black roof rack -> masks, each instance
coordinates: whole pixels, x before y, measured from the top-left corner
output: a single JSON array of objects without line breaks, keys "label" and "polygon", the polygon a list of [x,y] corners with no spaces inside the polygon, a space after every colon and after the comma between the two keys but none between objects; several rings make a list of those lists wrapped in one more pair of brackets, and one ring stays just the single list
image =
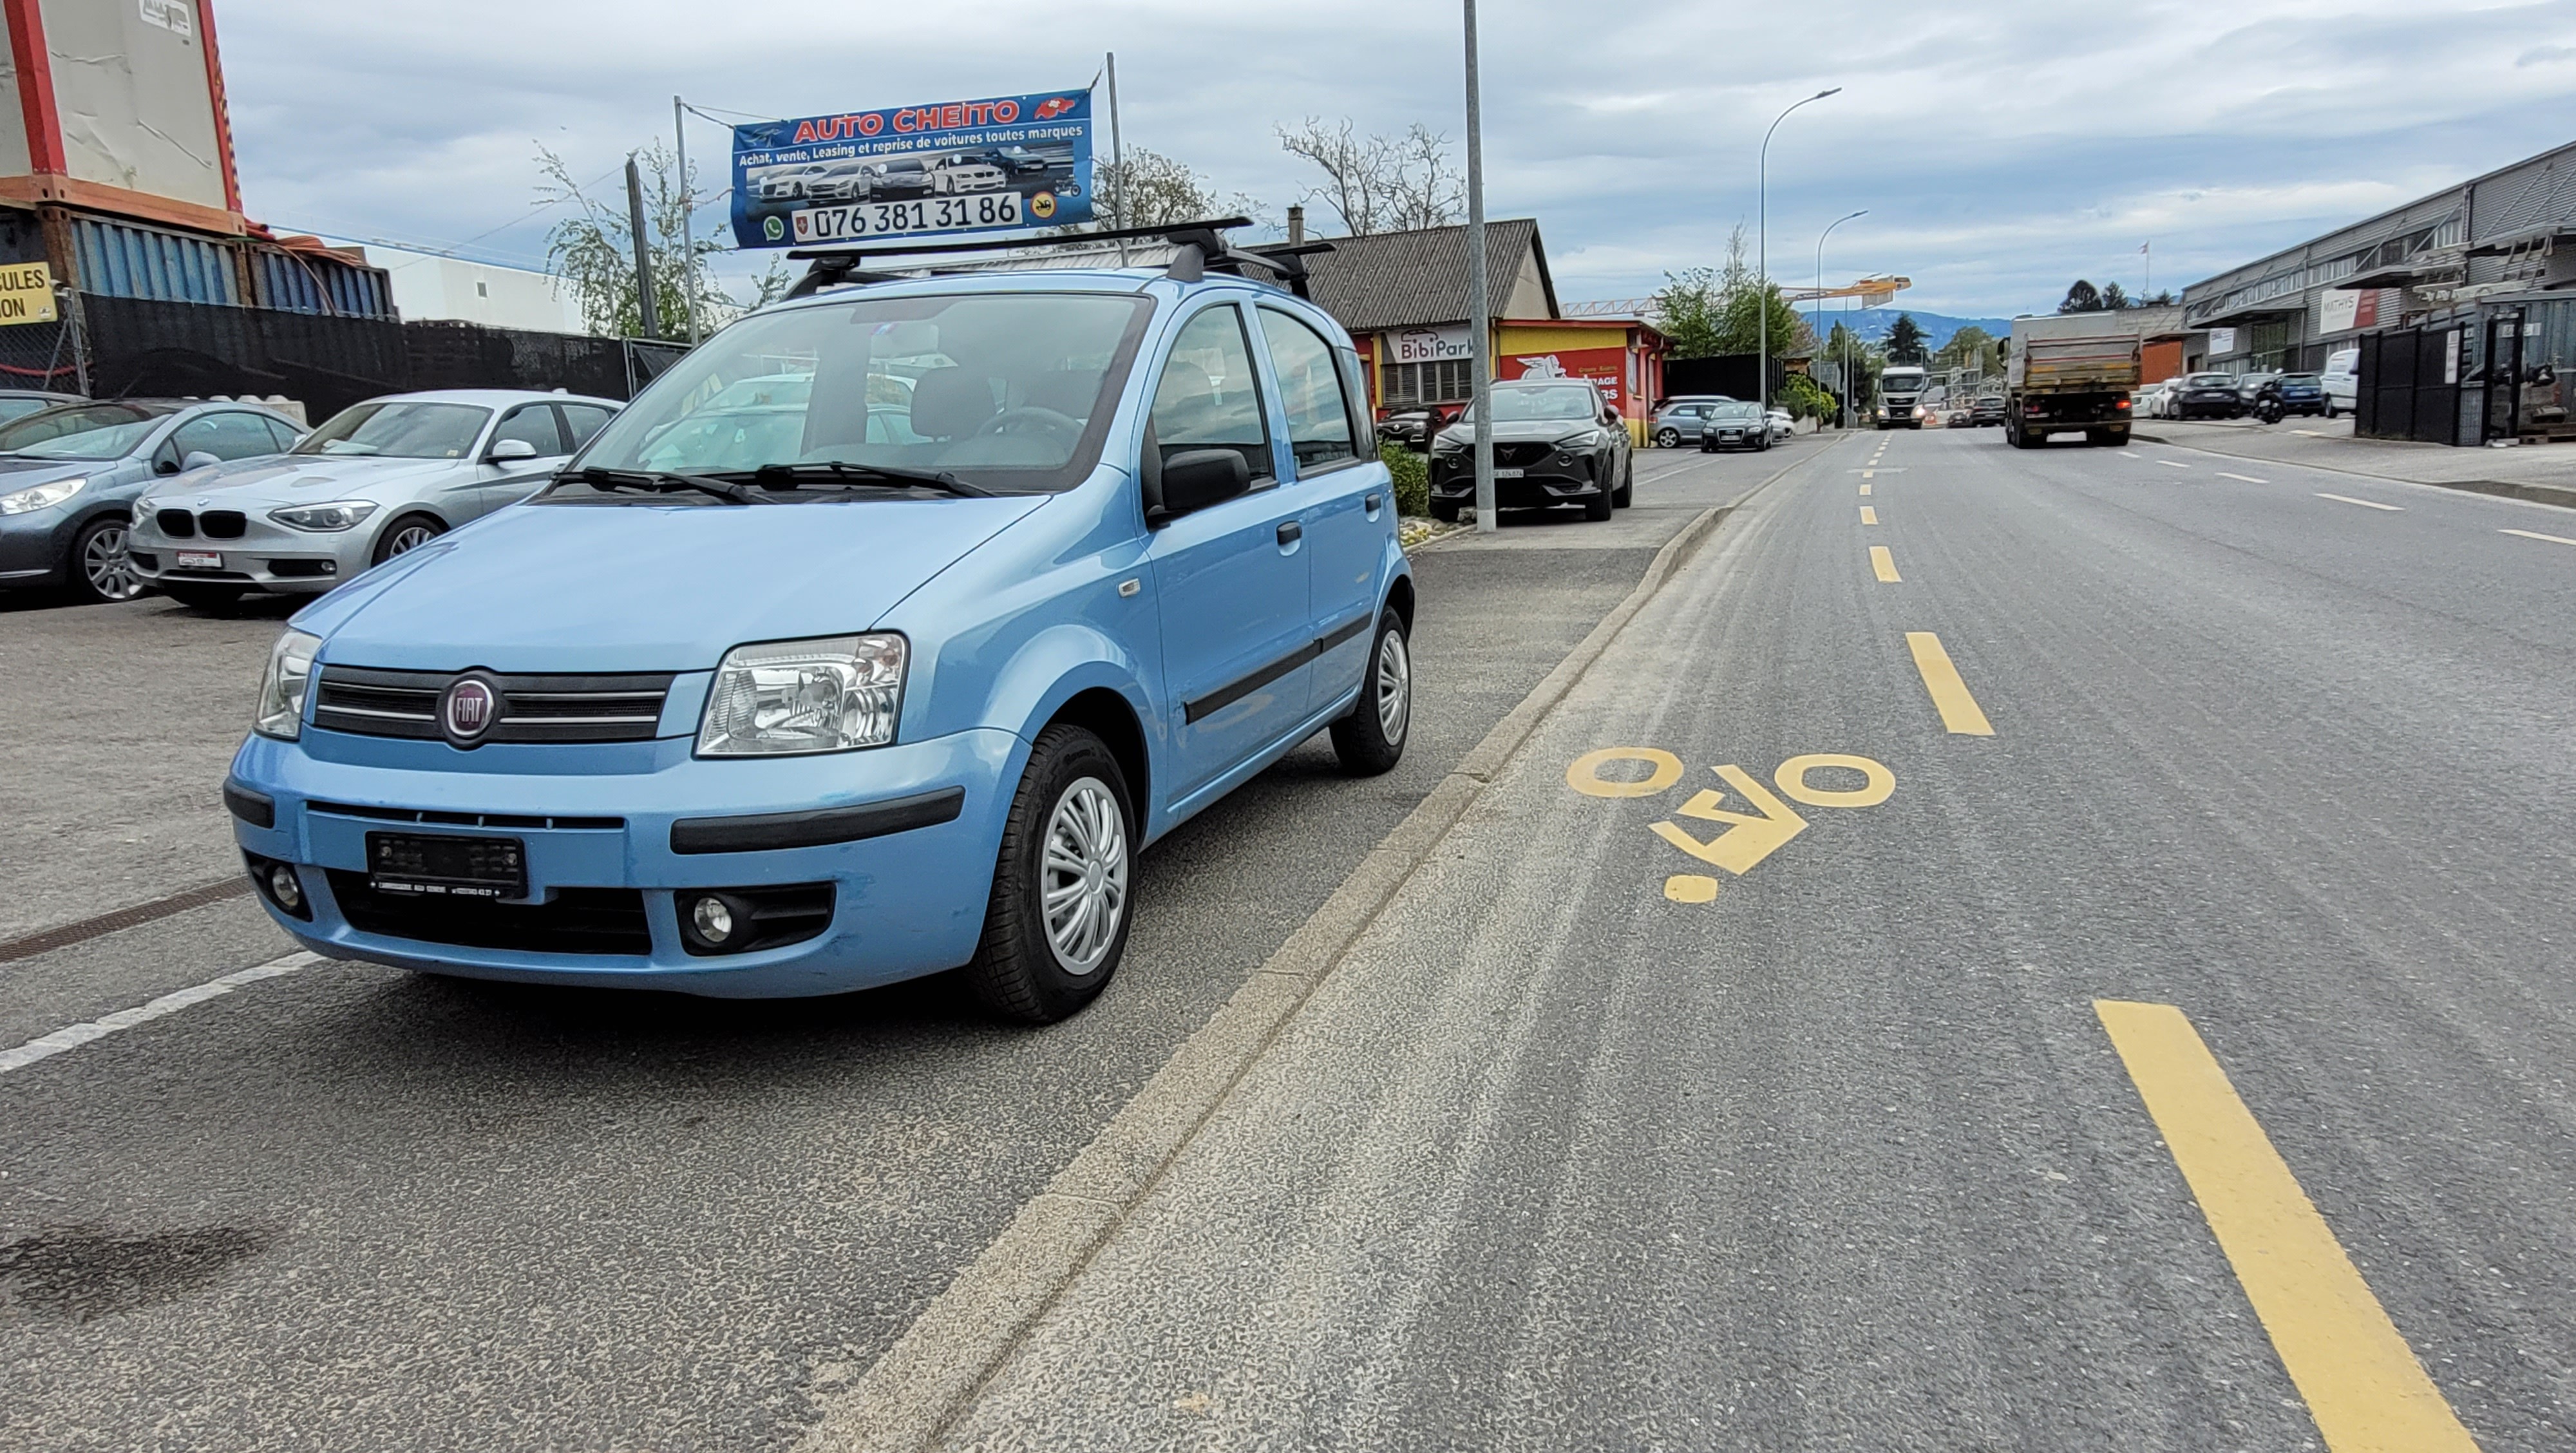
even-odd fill
[{"label": "black roof rack", "polygon": [[793,249],[786,256],[810,262],[809,270],[784,295],[791,299],[810,295],[826,287],[899,280],[901,273],[863,269],[861,264],[873,259],[997,252],[1030,248],[1077,246],[1129,239],[1152,239],[1173,242],[1178,250],[1166,274],[1177,281],[1198,281],[1209,268],[1240,275],[1247,264],[1272,273],[1297,297],[1310,298],[1304,257],[1333,250],[1329,242],[1237,248],[1223,238],[1224,231],[1253,225],[1249,218],[1236,217],[1030,238],[923,244],[897,241],[856,244],[846,247]]}]

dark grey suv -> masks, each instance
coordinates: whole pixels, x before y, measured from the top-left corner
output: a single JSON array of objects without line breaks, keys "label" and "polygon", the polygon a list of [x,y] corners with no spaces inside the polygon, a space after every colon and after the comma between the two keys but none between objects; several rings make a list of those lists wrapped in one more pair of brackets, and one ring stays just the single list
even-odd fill
[{"label": "dark grey suv", "polygon": [[[1497,508],[1532,508],[1581,503],[1589,519],[1608,520],[1614,509],[1630,505],[1633,488],[1632,442],[1624,422],[1593,384],[1580,378],[1496,383],[1491,388]],[[1474,504],[1473,407],[1435,437],[1430,456],[1431,511],[1436,519],[1453,521]]]}]

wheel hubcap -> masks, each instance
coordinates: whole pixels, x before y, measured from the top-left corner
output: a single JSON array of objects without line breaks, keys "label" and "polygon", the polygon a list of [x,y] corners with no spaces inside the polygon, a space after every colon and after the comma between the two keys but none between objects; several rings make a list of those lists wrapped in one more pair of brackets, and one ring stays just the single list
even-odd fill
[{"label": "wheel hubcap", "polygon": [[419,547],[435,537],[437,532],[425,526],[411,525],[397,532],[391,541],[387,552],[389,556],[402,554]]},{"label": "wheel hubcap", "polygon": [[1097,970],[1117,938],[1127,894],[1128,862],[1123,811],[1109,788],[1097,778],[1084,777],[1067,788],[1051,813],[1044,840],[1040,884],[1047,937],[1059,965],[1069,974],[1083,977]]},{"label": "wheel hubcap", "polygon": [[1391,744],[1401,744],[1409,721],[1409,660],[1402,632],[1388,631],[1383,637],[1378,654],[1376,672],[1376,704],[1384,739]]},{"label": "wheel hubcap", "polygon": [[128,552],[127,531],[120,527],[110,527],[97,532],[90,537],[83,550],[82,568],[86,581],[94,592],[108,600],[119,601],[132,599],[143,591],[142,581],[132,568]]}]

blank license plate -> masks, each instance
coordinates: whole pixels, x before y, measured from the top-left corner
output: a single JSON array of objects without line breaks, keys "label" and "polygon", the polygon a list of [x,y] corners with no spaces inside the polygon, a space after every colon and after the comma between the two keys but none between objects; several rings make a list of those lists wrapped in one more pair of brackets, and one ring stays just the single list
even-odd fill
[{"label": "blank license plate", "polygon": [[513,838],[413,835],[371,832],[366,837],[371,886],[382,892],[419,896],[497,900],[527,897],[523,840]]},{"label": "blank license plate", "polygon": [[1492,472],[1495,478],[1519,478],[1524,476],[1524,469],[1519,467],[1495,467]]},{"label": "blank license plate", "polygon": [[224,569],[224,559],[220,552],[190,551],[181,550],[175,553],[175,562],[178,568],[216,570]]}]

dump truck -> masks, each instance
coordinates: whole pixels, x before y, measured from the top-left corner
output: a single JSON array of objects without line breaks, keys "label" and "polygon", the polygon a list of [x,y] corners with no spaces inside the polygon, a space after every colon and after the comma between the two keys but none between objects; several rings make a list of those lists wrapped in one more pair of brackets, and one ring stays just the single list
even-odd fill
[{"label": "dump truck", "polygon": [[2053,433],[2081,430],[2091,445],[2125,445],[2131,436],[2132,394],[2141,379],[2141,339],[2133,323],[2116,311],[2020,317],[2013,320],[2008,348],[2005,428],[2006,441],[2015,447],[2037,447]]}]

